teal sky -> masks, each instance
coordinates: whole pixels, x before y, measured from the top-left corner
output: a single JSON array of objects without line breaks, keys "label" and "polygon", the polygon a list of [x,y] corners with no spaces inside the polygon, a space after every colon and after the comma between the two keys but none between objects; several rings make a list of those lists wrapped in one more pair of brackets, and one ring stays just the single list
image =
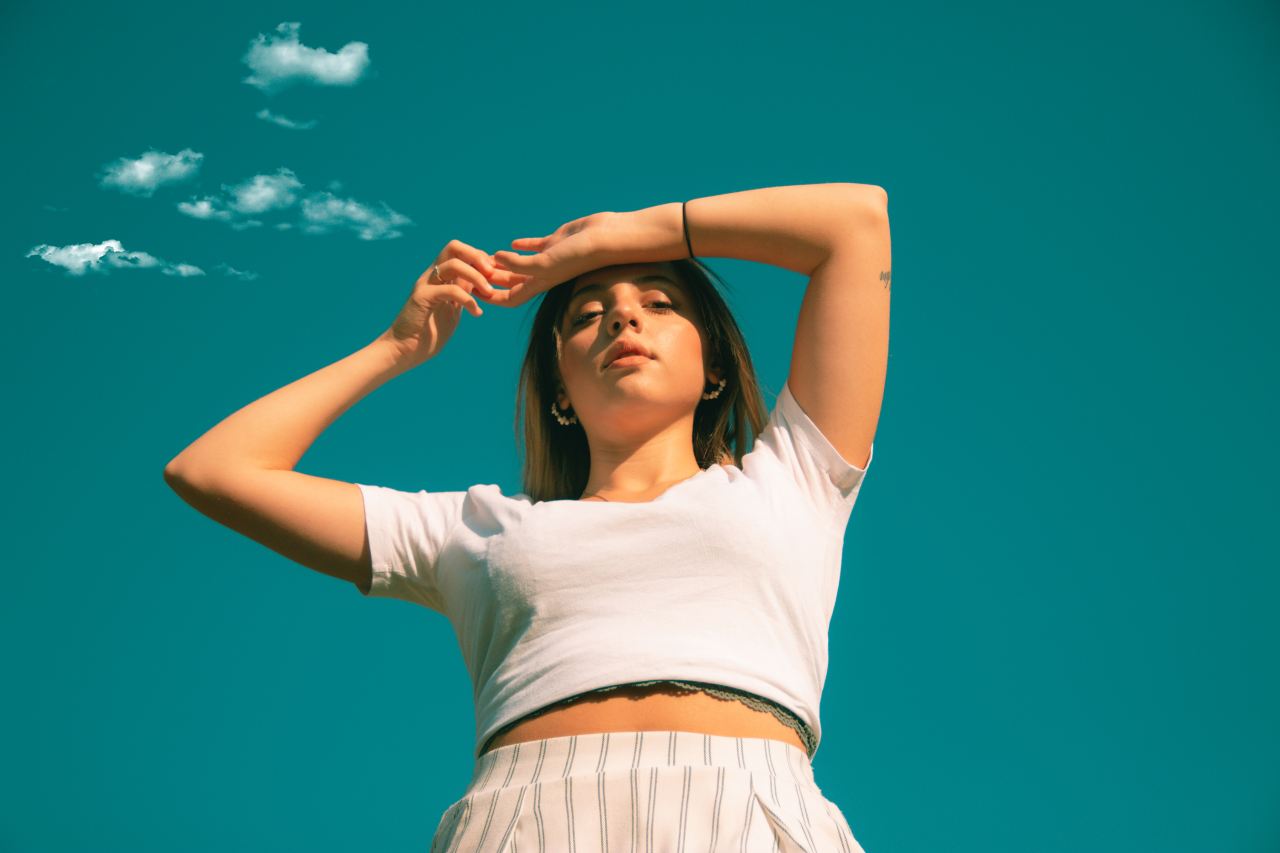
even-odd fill
[{"label": "teal sky", "polygon": [[[1273,3],[857,4],[563,6],[224,3],[202,8],[142,1],[125,4],[7,4],[2,19],[8,235],[0,266],[5,284],[9,566],[0,615],[4,670],[0,851],[420,850],[469,779],[474,733],[471,686],[447,619],[405,602],[362,598],[352,585],[305,569],[195,512],[162,482],[165,462],[236,409],[363,346],[391,323],[417,277],[453,237],[491,251],[579,216],[773,185],[844,181],[879,184],[889,191],[895,278],[889,371],[874,460],[848,528],[814,773],[869,853],[1280,850],[1280,760],[1275,495],[1278,138],[1277,9]],[[536,303],[464,317],[441,357],[375,391],[331,427],[298,464],[304,473],[407,489],[522,488],[512,427],[516,373]],[[784,382],[805,279],[788,271],[734,259],[711,259],[749,341],[769,405]]]}]

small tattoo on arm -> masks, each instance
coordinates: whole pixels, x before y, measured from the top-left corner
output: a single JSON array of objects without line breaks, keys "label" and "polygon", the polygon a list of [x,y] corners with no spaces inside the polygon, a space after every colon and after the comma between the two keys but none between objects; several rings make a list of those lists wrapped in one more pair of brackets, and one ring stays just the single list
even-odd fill
[{"label": "small tattoo on arm", "polygon": [[883,282],[886,289],[891,289],[891,270],[886,270],[881,272],[880,277]]}]

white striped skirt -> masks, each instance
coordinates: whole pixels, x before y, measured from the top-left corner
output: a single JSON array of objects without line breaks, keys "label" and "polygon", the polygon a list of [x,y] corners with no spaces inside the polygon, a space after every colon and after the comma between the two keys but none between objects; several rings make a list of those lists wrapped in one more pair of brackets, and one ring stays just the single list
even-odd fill
[{"label": "white striped skirt", "polygon": [[825,797],[815,782],[812,765],[805,751],[795,745],[769,738],[731,737],[680,731],[630,731],[556,737],[501,746],[479,756],[464,796],[445,809],[432,840],[431,853],[720,853],[864,853],[839,808]]}]

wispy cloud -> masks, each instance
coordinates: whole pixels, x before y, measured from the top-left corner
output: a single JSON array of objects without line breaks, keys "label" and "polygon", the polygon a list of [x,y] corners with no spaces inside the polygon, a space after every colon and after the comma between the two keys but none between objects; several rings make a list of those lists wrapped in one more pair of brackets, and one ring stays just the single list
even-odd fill
[{"label": "wispy cloud", "polygon": [[397,226],[411,224],[411,220],[382,204],[375,208],[351,199],[340,198],[328,192],[319,192],[311,195],[303,201],[302,208],[305,224],[302,229],[309,234],[323,234],[339,228],[346,228],[354,231],[361,240],[392,239],[403,236]]},{"label": "wispy cloud", "polygon": [[227,275],[245,281],[252,281],[258,278],[259,274],[255,272],[250,272],[237,270],[226,263],[219,263],[216,267]]},{"label": "wispy cloud", "polygon": [[31,249],[25,257],[35,256],[76,276],[82,276],[88,272],[105,274],[114,269],[145,269],[158,268],[165,274],[186,277],[206,274],[199,267],[185,263],[170,263],[146,252],[125,250],[119,240],[109,239],[98,244],[86,243],[57,246],[42,244]]},{"label": "wispy cloud", "polygon": [[276,26],[277,36],[258,34],[243,59],[253,73],[242,81],[269,94],[296,83],[308,83],[324,86],[350,86],[358,83],[369,64],[368,45],[362,42],[349,42],[336,53],[303,45],[298,38],[300,22],[284,22]]},{"label": "wispy cloud", "polygon": [[314,120],[304,122],[296,121],[285,116],[272,113],[269,109],[263,108],[256,113],[256,117],[273,123],[285,128],[299,130],[308,130],[314,128],[318,122]]},{"label": "wispy cloud", "polygon": [[303,185],[292,171],[282,166],[274,175],[257,175],[242,183],[229,187],[224,186],[232,195],[231,206],[236,212],[244,214],[258,214],[291,206],[296,200],[295,190],[300,190]]},{"label": "wispy cloud", "polygon": [[177,204],[178,211],[194,218],[226,222],[235,230],[261,226],[263,222],[249,217],[293,206],[297,199],[295,192],[303,186],[291,170],[282,167],[273,175],[257,175],[237,185],[222,185],[229,195],[223,198],[208,196]]},{"label": "wispy cloud", "polygon": [[213,220],[225,222],[234,230],[238,231],[263,226],[264,222],[254,219],[245,219],[237,218],[236,212],[226,206],[227,202],[214,197],[206,197],[188,202],[181,202],[176,206],[180,212],[197,219]]},{"label": "wispy cloud", "polygon": [[218,206],[221,202],[212,196],[185,202],[179,202],[177,206],[180,212],[197,219],[209,219],[223,221],[229,221],[233,216],[232,212]]},{"label": "wispy cloud", "polygon": [[[225,222],[236,230],[264,225],[262,221],[253,217],[294,207],[304,186],[290,169],[282,167],[273,175],[257,175],[237,185],[222,185],[228,194],[222,197],[206,196],[177,204],[179,211],[193,218]],[[362,240],[393,239],[402,236],[399,226],[413,224],[409,218],[393,210],[384,203],[370,204],[351,198],[341,198],[328,191],[312,192],[300,201],[301,221],[297,224],[305,234],[324,234],[340,229],[352,230]],[[272,226],[278,230],[291,230],[294,223],[280,222]],[[335,181],[329,184],[331,189],[341,189],[341,184]]]},{"label": "wispy cloud", "polygon": [[[206,275],[205,271],[196,265],[183,262],[169,262],[143,251],[125,250],[120,240],[109,239],[97,244],[90,243],[72,244],[61,246],[42,244],[31,249],[25,257],[36,257],[62,269],[74,276],[83,276],[88,273],[105,274],[117,269],[157,269],[164,274],[183,278]],[[238,270],[223,261],[216,266],[226,276],[245,281],[253,281],[259,277],[258,273]]]},{"label": "wispy cloud", "polygon": [[100,185],[104,187],[150,198],[160,185],[183,181],[195,175],[204,157],[202,153],[189,149],[185,149],[175,155],[153,150],[149,150],[136,159],[122,158],[106,165],[100,177]]}]

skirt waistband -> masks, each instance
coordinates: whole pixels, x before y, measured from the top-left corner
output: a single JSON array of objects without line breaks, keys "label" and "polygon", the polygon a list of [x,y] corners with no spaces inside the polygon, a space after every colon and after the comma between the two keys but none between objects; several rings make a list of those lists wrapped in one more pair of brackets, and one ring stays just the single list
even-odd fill
[{"label": "skirt waistband", "polygon": [[466,792],[467,796],[489,790],[523,786],[543,781],[622,770],[678,765],[721,766],[757,772],[768,777],[784,776],[808,784],[814,784],[814,771],[808,755],[798,746],[770,738],[737,737],[671,730],[651,730],[582,734],[527,741],[499,747],[482,754],[477,760]]}]

